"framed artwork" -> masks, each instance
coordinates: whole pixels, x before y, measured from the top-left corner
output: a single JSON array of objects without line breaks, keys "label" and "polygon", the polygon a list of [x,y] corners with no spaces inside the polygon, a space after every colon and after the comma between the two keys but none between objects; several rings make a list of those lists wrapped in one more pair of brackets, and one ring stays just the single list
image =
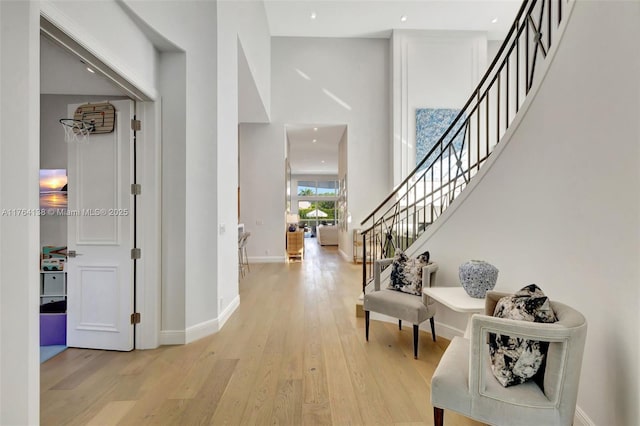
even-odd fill
[{"label": "framed artwork", "polygon": [[40,209],[66,209],[68,205],[67,196],[67,173],[66,169],[41,169],[39,177],[40,197]]},{"label": "framed artwork", "polygon": [[346,232],[348,227],[347,218],[347,194],[346,179],[347,179],[346,175],[341,179],[339,180],[339,184],[337,204],[337,223],[340,229]]},{"label": "framed artwork", "polygon": [[[460,112],[460,109],[437,108],[416,108],[416,165],[424,158],[437,143],[444,133]],[[460,132],[454,142],[456,150],[461,150],[464,138],[464,132]],[[420,168],[425,170],[430,164],[429,160]],[[464,119],[459,122],[464,122]]]}]

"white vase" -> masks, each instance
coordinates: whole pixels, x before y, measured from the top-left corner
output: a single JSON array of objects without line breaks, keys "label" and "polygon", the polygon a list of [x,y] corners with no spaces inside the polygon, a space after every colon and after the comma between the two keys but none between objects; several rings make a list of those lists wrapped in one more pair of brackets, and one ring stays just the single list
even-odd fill
[{"label": "white vase", "polygon": [[484,298],[487,291],[494,288],[496,284],[499,270],[496,267],[484,261],[478,260],[471,260],[459,266],[459,276],[462,286],[469,295],[470,296],[476,298]]}]

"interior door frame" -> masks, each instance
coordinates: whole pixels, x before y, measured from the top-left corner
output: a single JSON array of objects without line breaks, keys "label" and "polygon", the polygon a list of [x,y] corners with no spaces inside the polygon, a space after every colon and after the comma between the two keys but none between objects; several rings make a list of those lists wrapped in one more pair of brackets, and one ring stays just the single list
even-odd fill
[{"label": "interior door frame", "polygon": [[43,2],[40,14],[40,32],[48,38],[97,70],[125,92],[135,101],[136,119],[142,122],[141,131],[136,132],[136,142],[135,165],[137,183],[142,185],[142,195],[135,197],[137,217],[144,217],[143,221],[137,220],[135,226],[135,239],[142,252],[135,269],[135,302],[136,310],[141,316],[141,322],[136,325],[134,345],[136,349],[151,349],[159,346],[161,307],[160,303],[161,285],[161,202],[161,103],[157,92],[150,93],[138,87],[128,75],[117,69],[109,59],[109,52],[102,51],[101,46],[89,46],[85,41],[94,39],[81,28],[73,26],[60,11],[47,2]]}]

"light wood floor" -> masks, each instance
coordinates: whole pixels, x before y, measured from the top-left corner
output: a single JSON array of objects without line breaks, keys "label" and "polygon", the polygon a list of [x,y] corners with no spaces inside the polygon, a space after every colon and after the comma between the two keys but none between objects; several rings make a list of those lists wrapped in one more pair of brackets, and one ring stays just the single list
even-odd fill
[{"label": "light wood floor", "polygon": [[[69,349],[41,365],[41,425],[133,425],[148,424],[171,425],[261,425],[346,424],[432,425],[432,408],[430,404],[430,378],[448,342],[442,338],[433,344],[430,334],[421,333],[418,361],[412,357],[411,325],[399,331],[397,325],[372,320],[369,343],[364,340],[364,319],[355,317],[355,301],[360,291],[361,266],[343,261],[335,247],[319,247],[315,239],[307,239],[305,261],[286,264],[251,264],[251,270],[240,282],[241,305],[220,332],[212,336],[184,346],[165,346],[158,349],[126,353]],[[447,426],[478,424],[452,413],[445,412]]]}]

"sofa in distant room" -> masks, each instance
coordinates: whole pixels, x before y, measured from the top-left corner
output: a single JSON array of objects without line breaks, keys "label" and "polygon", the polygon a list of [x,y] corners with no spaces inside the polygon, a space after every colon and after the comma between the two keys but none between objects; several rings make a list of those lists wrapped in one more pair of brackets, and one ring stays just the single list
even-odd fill
[{"label": "sofa in distant room", "polygon": [[338,227],[335,225],[319,225],[317,228],[317,240],[319,244],[324,246],[327,245],[338,245]]}]

